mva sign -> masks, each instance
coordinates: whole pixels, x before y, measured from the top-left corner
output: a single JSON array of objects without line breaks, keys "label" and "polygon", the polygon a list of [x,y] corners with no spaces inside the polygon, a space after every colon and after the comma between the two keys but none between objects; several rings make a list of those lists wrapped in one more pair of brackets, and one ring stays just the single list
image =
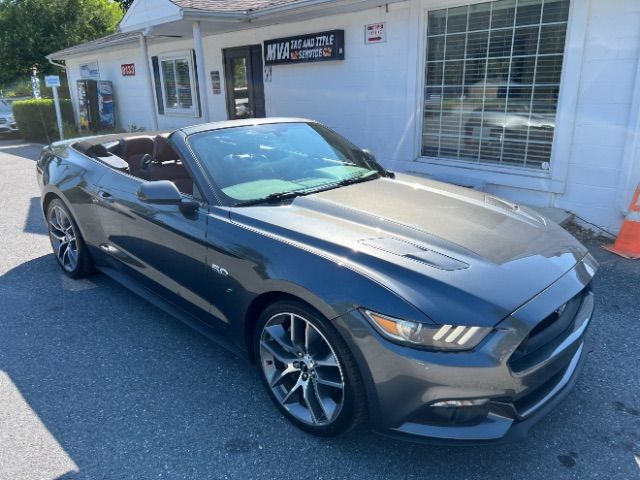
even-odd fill
[{"label": "mva sign", "polygon": [[265,65],[270,65],[300,63],[339,60],[344,60],[344,30],[329,31],[270,40],[264,42]]}]

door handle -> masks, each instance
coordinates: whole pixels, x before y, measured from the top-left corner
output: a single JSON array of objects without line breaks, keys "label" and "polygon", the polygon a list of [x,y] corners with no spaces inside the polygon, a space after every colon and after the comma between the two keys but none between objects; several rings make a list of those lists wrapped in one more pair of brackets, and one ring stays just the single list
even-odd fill
[{"label": "door handle", "polygon": [[113,201],[113,196],[108,192],[101,190],[98,193],[99,198],[104,201],[109,202]]}]

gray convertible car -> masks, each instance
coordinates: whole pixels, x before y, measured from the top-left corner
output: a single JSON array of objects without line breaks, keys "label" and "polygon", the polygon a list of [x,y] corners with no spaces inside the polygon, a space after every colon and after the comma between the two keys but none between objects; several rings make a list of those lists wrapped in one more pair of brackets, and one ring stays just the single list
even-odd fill
[{"label": "gray convertible car", "polygon": [[585,247],[564,230],[533,211],[485,193],[385,170],[371,155],[315,121],[285,118],[221,122],[180,129],[169,134],[101,136],[57,143],[45,148],[36,166],[43,208],[55,257],[65,273],[74,278],[101,271],[258,366],[267,391],[284,416],[306,432],[325,436],[341,434],[368,419],[376,430],[405,439],[470,443],[518,438],[568,394],[578,378],[585,356],[584,339],[594,306],[590,283],[598,266]]}]

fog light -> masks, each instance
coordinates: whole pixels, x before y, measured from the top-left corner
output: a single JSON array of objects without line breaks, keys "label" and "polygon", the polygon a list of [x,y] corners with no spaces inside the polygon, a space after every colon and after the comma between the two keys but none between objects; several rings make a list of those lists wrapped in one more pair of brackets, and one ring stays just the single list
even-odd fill
[{"label": "fog light", "polygon": [[485,420],[489,412],[489,400],[485,399],[476,399],[472,400],[449,400],[439,401],[426,406],[417,414],[413,420],[419,423],[442,426],[463,426],[476,425]]}]

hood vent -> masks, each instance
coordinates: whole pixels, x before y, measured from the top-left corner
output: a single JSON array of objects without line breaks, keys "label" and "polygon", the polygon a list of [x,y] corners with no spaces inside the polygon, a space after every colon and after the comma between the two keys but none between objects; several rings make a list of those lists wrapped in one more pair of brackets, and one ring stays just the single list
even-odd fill
[{"label": "hood vent", "polygon": [[490,195],[485,195],[484,199],[487,204],[501,209],[525,218],[528,220],[538,223],[542,225],[546,225],[546,222],[543,217],[535,214],[528,210],[523,210],[518,204],[512,203],[497,197]]},{"label": "hood vent", "polygon": [[465,269],[470,266],[463,262],[430,249],[425,246],[417,245],[400,239],[387,237],[362,239],[358,243],[395,255],[401,256],[442,270],[451,271]]},{"label": "hood vent", "polygon": [[485,195],[485,203],[494,206],[498,207],[504,210],[507,210],[513,213],[520,213],[520,208],[518,204],[512,203],[494,196],[489,195]]}]

